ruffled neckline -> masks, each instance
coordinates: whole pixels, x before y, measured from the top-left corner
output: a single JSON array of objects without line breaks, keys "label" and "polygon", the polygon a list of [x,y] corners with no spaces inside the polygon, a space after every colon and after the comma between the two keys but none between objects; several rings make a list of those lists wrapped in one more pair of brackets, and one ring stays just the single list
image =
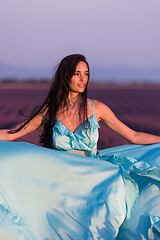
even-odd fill
[{"label": "ruffled neckline", "polygon": [[[73,136],[74,135],[78,134],[79,135],[78,133],[81,128],[83,128],[85,131],[85,125],[87,121],[87,120],[79,126],[75,132],[73,132],[64,124],[57,118],[56,117],[56,121],[53,129],[55,129],[53,130],[57,129],[61,135],[68,135],[68,134]],[[99,124],[98,123],[95,115],[94,114],[89,118],[88,119],[90,122],[90,127],[91,129],[100,128]],[[86,128],[87,130],[87,125]]]}]

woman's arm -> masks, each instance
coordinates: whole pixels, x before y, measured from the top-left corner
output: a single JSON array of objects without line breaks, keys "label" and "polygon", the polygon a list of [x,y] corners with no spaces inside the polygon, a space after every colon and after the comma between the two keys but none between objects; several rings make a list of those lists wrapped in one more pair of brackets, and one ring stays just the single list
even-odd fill
[{"label": "woman's arm", "polygon": [[[12,130],[3,129],[5,130],[0,130],[0,140],[9,141],[11,141],[21,137],[29,133],[34,131],[35,130],[41,125],[44,114],[41,113],[37,115],[19,131],[14,133],[12,133],[8,132]],[[23,123],[19,125],[15,128],[15,130],[19,128]]]},{"label": "woman's arm", "polygon": [[148,144],[159,143],[160,141],[160,136],[158,136],[146,133],[141,132],[137,132],[133,130],[120,121],[114,114],[110,109],[109,107],[108,107],[104,104],[95,100],[94,103],[95,109],[95,113],[98,121],[101,121],[105,123],[109,128],[131,142],[135,144]]}]

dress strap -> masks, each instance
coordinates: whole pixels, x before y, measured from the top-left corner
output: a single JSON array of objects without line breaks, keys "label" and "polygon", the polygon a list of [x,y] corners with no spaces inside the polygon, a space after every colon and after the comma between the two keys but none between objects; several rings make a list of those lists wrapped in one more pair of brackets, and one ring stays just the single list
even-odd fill
[{"label": "dress strap", "polygon": [[91,100],[92,102],[92,106],[93,116],[94,114],[94,106],[93,99]]}]

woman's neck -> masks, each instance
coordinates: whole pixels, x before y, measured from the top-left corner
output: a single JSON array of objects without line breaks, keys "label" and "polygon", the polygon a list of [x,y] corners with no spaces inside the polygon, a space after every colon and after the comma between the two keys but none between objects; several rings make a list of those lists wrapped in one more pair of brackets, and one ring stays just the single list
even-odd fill
[{"label": "woman's neck", "polygon": [[77,95],[77,93],[69,92],[68,99],[68,104],[69,106],[76,103],[77,102],[78,102],[80,96],[79,92]]}]

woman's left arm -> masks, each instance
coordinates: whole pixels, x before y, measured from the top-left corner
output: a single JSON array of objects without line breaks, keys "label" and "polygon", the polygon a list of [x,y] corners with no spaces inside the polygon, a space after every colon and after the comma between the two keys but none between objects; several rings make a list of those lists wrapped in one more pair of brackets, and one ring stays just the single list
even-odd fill
[{"label": "woman's left arm", "polygon": [[114,114],[109,107],[108,107],[104,104],[98,101],[94,100],[95,112],[96,116],[98,121],[101,121],[105,123],[105,125],[106,125],[115,132],[117,133],[126,139],[135,144],[150,144],[159,143],[160,141],[160,136],[158,136],[142,132],[137,132],[133,130],[119,120]]}]

